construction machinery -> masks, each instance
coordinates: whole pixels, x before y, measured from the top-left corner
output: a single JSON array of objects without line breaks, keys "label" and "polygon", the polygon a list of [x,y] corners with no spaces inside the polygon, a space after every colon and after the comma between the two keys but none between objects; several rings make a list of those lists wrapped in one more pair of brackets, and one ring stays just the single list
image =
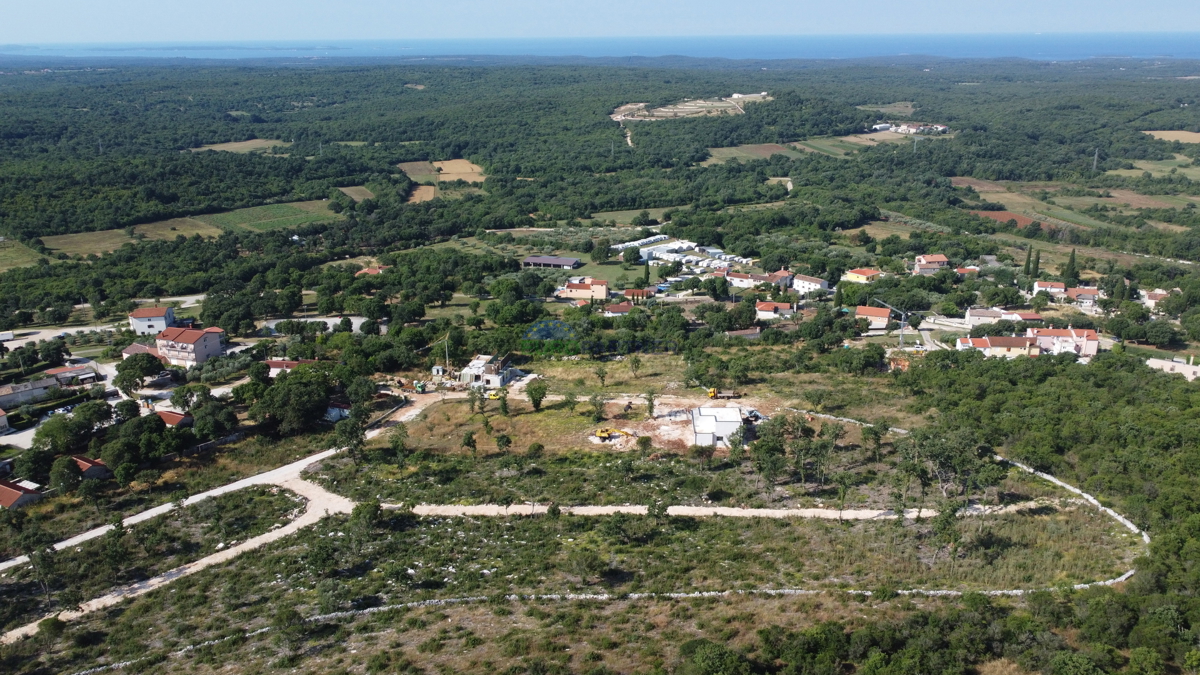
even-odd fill
[{"label": "construction machinery", "polygon": [[486,397],[490,400],[499,400],[501,397],[498,391],[492,391],[487,393]]},{"label": "construction machinery", "polygon": [[636,437],[633,433],[619,429],[613,428],[599,428],[593,434],[598,438],[603,441],[611,440],[621,435],[631,437]]},{"label": "construction machinery", "polygon": [[741,397],[740,393],[733,391],[722,391],[715,388],[709,388],[707,391],[707,396],[711,399],[736,399]]}]

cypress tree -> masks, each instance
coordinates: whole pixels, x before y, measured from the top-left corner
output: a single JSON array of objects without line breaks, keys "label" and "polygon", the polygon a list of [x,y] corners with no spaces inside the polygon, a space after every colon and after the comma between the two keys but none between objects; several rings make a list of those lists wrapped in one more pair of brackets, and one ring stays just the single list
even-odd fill
[{"label": "cypress tree", "polygon": [[1063,269],[1062,274],[1064,280],[1068,286],[1073,286],[1078,284],[1079,278],[1076,261],[1076,254],[1075,249],[1072,249],[1069,259]]},{"label": "cypress tree", "polygon": [[1040,270],[1040,250],[1035,252],[1031,269],[1030,276],[1037,280]]},{"label": "cypress tree", "polygon": [[1029,276],[1031,271],[1031,267],[1032,255],[1033,250],[1031,246],[1027,251],[1027,253],[1023,268],[1023,273],[1025,276]]}]

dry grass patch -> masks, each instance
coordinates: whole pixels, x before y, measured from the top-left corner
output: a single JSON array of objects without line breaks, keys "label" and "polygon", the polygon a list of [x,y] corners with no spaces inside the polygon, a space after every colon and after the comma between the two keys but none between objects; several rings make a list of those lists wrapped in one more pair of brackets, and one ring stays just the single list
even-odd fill
[{"label": "dry grass patch", "polygon": [[123,229],[110,230],[62,235],[46,236],[41,238],[45,246],[56,253],[64,253],[70,256],[94,254],[98,255],[116,250],[125,244],[136,241],[127,235]]},{"label": "dry grass patch", "polygon": [[980,193],[1004,193],[1008,191],[1001,183],[968,177],[951,177],[951,184],[956,187],[971,187]]},{"label": "dry grass patch", "polygon": [[292,143],[279,140],[263,139],[254,139],[245,141],[210,144],[191,149],[192,152],[210,151],[218,151],[238,153],[242,154],[256,152],[265,152],[271,148],[280,147],[288,147]]},{"label": "dry grass patch", "polygon": [[1177,141],[1184,143],[1200,143],[1200,133],[1188,131],[1158,130],[1142,131],[1160,140]]},{"label": "dry grass patch", "polygon": [[902,115],[907,116],[913,114],[915,110],[914,102],[910,101],[901,101],[887,104],[876,104],[855,106],[859,109],[876,111],[888,115]]},{"label": "dry grass patch", "polygon": [[35,251],[15,240],[6,240],[0,243],[0,272],[21,267],[34,265],[41,256]]},{"label": "dry grass patch", "polygon": [[224,232],[219,228],[193,218],[178,218],[135,226],[134,230],[138,234],[142,235],[148,239],[163,240],[173,239],[178,236],[190,237],[198,234],[204,237],[218,237]]},{"label": "dry grass patch", "polygon": [[352,199],[356,202],[361,202],[367,199],[372,199],[376,197],[370,190],[363,186],[354,186],[338,188],[341,192]]},{"label": "dry grass patch", "polygon": [[750,144],[726,148],[709,148],[710,158],[701,163],[702,166],[709,166],[726,162],[735,159],[743,161],[750,161],[760,159],[766,159],[776,154],[781,154],[791,158],[796,158],[801,155],[794,149],[778,144]]}]

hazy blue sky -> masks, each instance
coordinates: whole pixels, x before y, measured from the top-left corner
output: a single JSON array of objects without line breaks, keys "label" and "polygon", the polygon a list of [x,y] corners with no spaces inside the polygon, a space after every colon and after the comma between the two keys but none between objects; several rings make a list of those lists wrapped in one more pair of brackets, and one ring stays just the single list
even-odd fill
[{"label": "hazy blue sky", "polygon": [[121,42],[513,37],[568,37],[730,35],[785,35],[889,33],[1200,31],[1200,3],[1195,0],[992,0],[927,0],[920,2],[865,0],[762,0],[743,2],[733,0],[286,0],[10,0],[2,4],[1,43]]}]

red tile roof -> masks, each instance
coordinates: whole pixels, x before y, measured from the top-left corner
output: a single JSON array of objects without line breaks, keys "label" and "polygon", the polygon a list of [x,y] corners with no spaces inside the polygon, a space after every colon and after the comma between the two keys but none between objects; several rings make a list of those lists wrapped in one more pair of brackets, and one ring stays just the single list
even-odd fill
[{"label": "red tile roof", "polygon": [[1096,331],[1089,329],[1069,329],[1035,328],[1028,328],[1028,335],[1031,337],[1068,337],[1090,341],[1099,339]]},{"label": "red tile roof", "polygon": [[224,331],[217,327],[212,327],[201,330],[196,329],[174,328],[167,328],[157,335],[157,339],[161,339],[180,343],[193,344],[197,342],[207,333],[223,333]]},{"label": "red tile roof", "polygon": [[380,266],[378,267],[368,267],[361,270],[357,272],[355,276],[370,275],[376,275],[380,274],[385,270],[389,268],[388,266]]},{"label": "red tile roof", "polygon": [[878,270],[863,268],[856,268],[847,271],[848,274],[856,274],[862,276],[868,276],[881,274],[882,272]]},{"label": "red tile roof", "polygon": [[45,371],[45,374],[50,375],[54,375],[83,370],[90,370],[90,367],[86,365],[77,365],[75,366],[66,366],[49,369]]},{"label": "red tile roof", "polygon": [[889,318],[891,311],[886,308],[880,308],[864,306],[858,306],[856,309],[856,317],[866,317]]},{"label": "red tile roof", "polygon": [[776,312],[784,310],[791,310],[793,306],[789,303],[773,302],[756,302],[756,310],[761,311],[767,311]]},{"label": "red tile roof", "polygon": [[30,489],[12,482],[0,480],[0,506],[6,508],[10,508],[23,496],[29,494],[41,494],[34,490]]},{"label": "red tile roof", "polygon": [[605,308],[606,312],[617,314],[622,314],[630,312],[633,308],[633,304],[629,302],[624,302],[610,305]]},{"label": "red tile roof", "polygon": [[634,298],[650,298],[655,295],[655,291],[648,289],[627,289],[623,292],[625,297]]},{"label": "red tile roof", "polygon": [[192,419],[191,415],[184,414],[172,411],[156,411],[156,413],[164,422],[167,426],[177,426],[186,421]]},{"label": "red tile roof", "polygon": [[95,467],[108,468],[106,464],[101,460],[88,458],[82,455],[72,455],[72,459],[77,463],[81,471],[86,471],[91,468]]},{"label": "red tile roof", "polygon": [[165,317],[170,307],[159,307],[137,308],[128,315],[133,318],[158,318]]},{"label": "red tile roof", "polygon": [[941,254],[927,254],[916,257],[921,258],[925,263],[930,263],[949,262],[949,259],[945,255]]}]

